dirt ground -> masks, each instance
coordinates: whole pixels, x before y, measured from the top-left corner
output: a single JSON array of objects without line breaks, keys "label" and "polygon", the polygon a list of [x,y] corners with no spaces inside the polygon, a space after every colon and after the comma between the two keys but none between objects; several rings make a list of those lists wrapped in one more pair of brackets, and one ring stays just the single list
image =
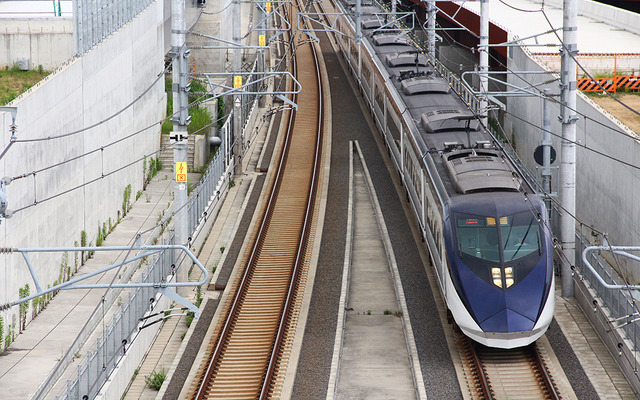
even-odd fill
[{"label": "dirt ground", "polygon": [[640,117],[637,113],[640,113],[640,94],[621,93],[615,96],[621,101],[636,111],[634,112],[628,109],[608,96],[596,95],[589,95],[589,97],[635,132],[636,134],[640,135]]}]

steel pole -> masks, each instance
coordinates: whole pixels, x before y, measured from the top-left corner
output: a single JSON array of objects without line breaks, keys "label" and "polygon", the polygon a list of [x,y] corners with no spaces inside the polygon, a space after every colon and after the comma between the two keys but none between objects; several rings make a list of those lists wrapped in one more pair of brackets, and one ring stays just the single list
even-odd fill
[{"label": "steel pole", "polygon": [[356,32],[355,43],[358,47],[360,45],[362,38],[362,25],[361,21],[362,13],[361,6],[362,0],[356,0],[355,22],[356,26]]},{"label": "steel pole", "polygon": [[[175,179],[174,186],[174,200],[173,209],[175,213],[174,221],[175,233],[175,244],[187,246],[188,235],[186,206],[187,200],[186,164],[187,160],[187,145],[188,101],[187,53],[185,41],[186,23],[185,0],[172,0],[172,38],[173,66],[172,74],[173,106],[174,115],[172,136],[176,138],[173,151]],[[187,281],[187,268],[178,268],[177,273],[178,281]]]},{"label": "steel pole", "polygon": [[549,89],[544,89],[545,98],[543,96],[543,137],[541,144],[543,147],[543,162],[542,177],[543,189],[545,193],[545,203],[549,218],[551,217],[551,159],[551,145],[552,145],[550,129],[550,113],[549,102],[547,97],[549,93]]},{"label": "steel pole", "polygon": [[562,268],[562,297],[574,297],[574,287],[571,268],[575,265],[575,222],[574,217],[576,209],[576,149],[575,145],[576,137],[576,123],[577,119],[576,112],[576,62],[574,58],[577,54],[577,0],[564,0],[563,7],[563,42],[566,47],[562,49],[561,93],[562,97],[562,135],[560,175],[562,179],[560,189],[560,200],[562,209],[560,215],[560,241],[564,257]]},{"label": "steel pole", "polygon": [[436,57],[436,47],[435,49],[436,37],[435,31],[436,25],[436,11],[435,0],[427,0],[427,46],[428,44],[427,50],[431,57]]},{"label": "steel pole", "polygon": [[[242,127],[241,114],[241,99],[239,95],[233,95],[233,136],[234,146],[235,166],[234,171],[236,175],[240,175],[242,172],[242,144],[241,131]],[[241,2],[238,0],[233,0],[233,40],[236,45],[233,58],[233,71],[236,76],[241,76],[242,68],[242,56],[240,47],[241,41]],[[236,86],[236,82],[234,82],[234,87]]]},{"label": "steel pole", "polygon": [[480,26],[479,49],[479,57],[480,107],[480,119],[483,125],[487,127],[487,115],[488,103],[487,99],[488,85],[488,75],[487,75],[489,68],[488,62],[489,42],[489,0],[480,0]]}]

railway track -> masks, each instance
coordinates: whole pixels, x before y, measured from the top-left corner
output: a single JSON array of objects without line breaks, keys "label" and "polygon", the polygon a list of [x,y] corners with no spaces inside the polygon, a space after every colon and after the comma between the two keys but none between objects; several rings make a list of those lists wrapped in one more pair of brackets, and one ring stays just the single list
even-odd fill
[{"label": "railway track", "polygon": [[[305,280],[305,268],[310,256],[309,238],[313,235],[312,219],[322,136],[322,116],[320,76],[315,47],[299,33],[292,38],[292,44],[297,45],[289,67],[303,88],[293,100],[298,106],[297,111],[291,113],[288,130],[280,155],[280,162],[271,186],[271,194],[263,210],[263,217],[254,234],[250,254],[246,254],[242,271],[234,281],[221,317],[189,395],[190,399],[278,398],[281,390],[301,298],[301,286]],[[289,13],[291,21],[296,21],[295,6]]]},{"label": "railway track", "polygon": [[469,388],[472,398],[488,400],[493,399],[551,399],[556,400],[562,398],[547,368],[546,363],[535,343],[525,347],[509,350],[489,348],[478,344],[458,333],[457,340]]}]

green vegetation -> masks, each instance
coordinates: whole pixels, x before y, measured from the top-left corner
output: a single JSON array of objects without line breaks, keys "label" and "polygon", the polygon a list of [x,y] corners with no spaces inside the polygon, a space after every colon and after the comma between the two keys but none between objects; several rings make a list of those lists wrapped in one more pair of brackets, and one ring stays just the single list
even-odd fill
[{"label": "green vegetation", "polygon": [[[194,305],[199,308],[203,300],[203,297],[201,292],[201,288],[199,285],[197,288],[196,297],[196,301]],[[188,312],[185,318],[186,324],[189,328],[194,318],[194,313],[192,312]]]},{"label": "green vegetation", "polygon": [[[187,127],[188,134],[205,134],[206,132],[204,128],[212,124],[213,120],[211,115],[206,108],[196,105],[194,105],[189,108],[189,116],[191,117],[191,121]],[[168,77],[165,81],[165,90],[167,93],[167,116],[171,116],[173,112],[172,80]],[[197,92],[206,92],[208,91],[202,82],[192,81],[190,88],[190,93]],[[167,134],[173,130],[173,123],[169,120],[167,120],[162,123],[162,134]],[[198,100],[198,95],[189,95],[189,104],[191,104]]]},{"label": "green vegetation", "polygon": [[122,207],[123,217],[126,215],[129,210],[131,206],[130,201],[131,197],[132,187],[130,183],[125,189],[123,195],[123,200]]},{"label": "green vegetation", "polygon": [[5,69],[0,71],[0,106],[5,105],[13,100],[45,77],[51,73],[43,70],[42,66],[39,66],[37,70],[22,71],[15,65],[11,68],[5,67]]},{"label": "green vegetation", "polygon": [[148,387],[155,390],[160,390],[161,387],[166,378],[166,373],[164,369],[162,369],[162,370],[158,372],[154,371],[149,375],[145,377],[145,381]]},{"label": "green vegetation", "polygon": [[[148,164],[146,155],[143,161],[143,177],[144,175],[143,184],[143,191],[150,182],[153,177],[157,175],[157,174],[163,167],[161,160],[158,158],[150,158]],[[147,169],[147,164],[149,165]]]},{"label": "green vegetation", "polygon": [[2,345],[3,344],[4,334],[4,322],[2,316],[0,316],[0,353],[2,353],[4,349]]}]

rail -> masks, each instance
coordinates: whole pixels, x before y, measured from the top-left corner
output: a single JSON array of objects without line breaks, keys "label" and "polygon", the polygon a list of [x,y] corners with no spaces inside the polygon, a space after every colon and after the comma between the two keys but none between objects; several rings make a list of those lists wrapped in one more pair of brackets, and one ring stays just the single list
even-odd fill
[{"label": "rail", "polygon": [[[95,394],[107,380],[110,373],[123,355],[124,351],[110,351],[109,356],[98,359],[101,349],[124,349],[122,342],[116,342],[113,329],[121,329],[122,333],[118,338],[130,338],[138,328],[138,320],[151,311],[148,302],[150,293],[145,292],[144,296],[128,294],[128,300],[124,301],[120,313],[113,316],[112,322],[107,325],[107,333],[87,354],[87,360],[84,367],[78,369],[76,376],[68,380],[66,388],[61,390],[55,398],[62,400],[81,400],[84,393],[81,388]],[[210,211],[221,201],[226,190],[233,170],[232,143],[230,143],[232,119],[230,115],[220,130],[221,144],[198,184],[191,194],[187,204],[188,230],[193,240],[200,233],[205,222],[211,215]],[[69,364],[75,360],[82,345],[104,317],[99,313],[95,312],[78,335],[74,343],[67,351],[54,370],[40,387],[34,399],[44,398]],[[248,111],[243,112],[244,130],[248,130],[248,122],[255,110],[255,106],[260,96],[252,96],[244,101],[247,105],[252,104]],[[106,309],[110,308],[121,296],[122,290],[112,290],[107,295],[104,302]],[[145,274],[140,282],[158,282],[168,274],[159,277],[151,273]],[[169,256],[162,255],[158,258],[170,257],[171,261],[163,261],[163,271],[169,266],[177,264],[175,256],[171,250]],[[128,268],[119,282],[128,282],[136,268]],[[149,243],[164,232],[163,227],[158,227],[145,244]],[[173,244],[173,234],[163,239],[164,244]],[[102,362],[106,368],[102,372]],[[152,288],[153,294],[157,290]],[[133,340],[128,340],[129,345]],[[128,321],[125,325],[122,321]],[[246,137],[252,138],[251,134]]]},{"label": "rail", "polygon": [[463,337],[461,333],[457,333],[456,342],[463,355],[463,367],[470,379],[467,383],[472,398],[485,399],[511,398],[515,390],[520,397],[559,400],[561,397],[541,355],[540,351],[535,343],[525,347],[510,350],[489,348],[473,342],[468,337]]},{"label": "rail", "polygon": [[[229,393],[248,398],[269,398],[278,389],[273,386],[277,370],[282,372],[284,364],[282,343],[291,330],[290,324],[299,305],[299,283],[307,255],[307,241],[310,234],[311,213],[314,208],[314,201],[321,136],[321,120],[319,76],[312,43],[307,42],[299,45],[295,52],[295,69],[299,70],[306,82],[295,100],[298,105],[294,120],[290,120],[275,180],[259,227],[244,269],[232,286],[223,319],[210,343],[206,362],[201,368],[202,374],[196,378],[197,385],[193,386],[189,398],[226,398]],[[315,75],[302,73],[313,69],[317,70]],[[251,365],[245,361],[251,359]]]}]

